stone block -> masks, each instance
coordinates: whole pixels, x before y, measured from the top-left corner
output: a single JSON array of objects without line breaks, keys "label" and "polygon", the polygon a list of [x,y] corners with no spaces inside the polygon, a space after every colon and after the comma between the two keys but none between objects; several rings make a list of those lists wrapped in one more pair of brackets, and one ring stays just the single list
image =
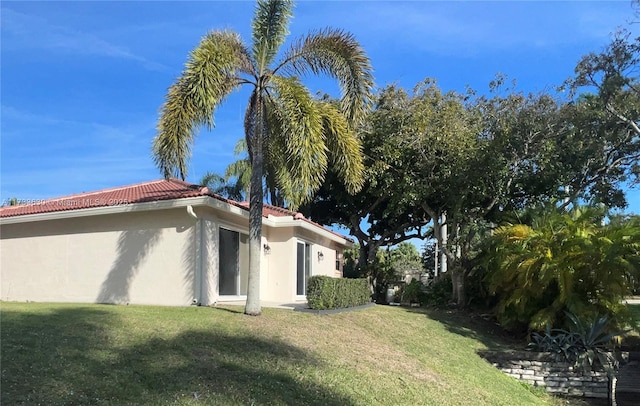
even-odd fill
[{"label": "stone block", "polygon": [[566,376],[558,375],[550,375],[545,378],[546,381],[564,382],[568,381],[568,378]]},{"label": "stone block", "polygon": [[556,387],[547,386],[545,390],[549,393],[556,394],[563,394],[567,393],[567,389],[566,388],[562,388]]},{"label": "stone block", "polygon": [[591,389],[589,389],[593,392],[603,394],[601,393],[607,394],[609,393],[609,389],[608,386],[601,386],[599,387],[595,387]]},{"label": "stone block", "polygon": [[597,388],[607,388],[608,386],[608,382],[605,382],[593,381],[591,382],[586,382],[585,385],[586,386]]},{"label": "stone block", "polygon": [[591,382],[592,380],[593,379],[589,376],[572,376],[568,378],[569,381],[576,382]]}]

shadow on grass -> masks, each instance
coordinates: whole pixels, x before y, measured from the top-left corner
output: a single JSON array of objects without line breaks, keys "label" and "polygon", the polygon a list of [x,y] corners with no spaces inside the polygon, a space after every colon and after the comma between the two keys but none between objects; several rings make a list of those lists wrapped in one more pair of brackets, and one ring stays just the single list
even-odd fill
[{"label": "shadow on grass", "polygon": [[489,350],[518,349],[523,349],[526,345],[526,339],[515,337],[507,332],[498,324],[494,320],[481,317],[481,315],[461,310],[455,309],[415,308],[403,308],[409,312],[422,314],[431,319],[439,322],[450,332],[482,342]]},{"label": "shadow on grass", "polygon": [[243,312],[244,307],[236,306],[234,307],[236,308],[232,308],[221,306],[217,306],[214,308],[218,311],[222,311],[231,313],[236,314],[244,314],[244,310]]},{"label": "shadow on grass", "polygon": [[278,340],[225,332],[212,326],[211,331],[184,331],[172,337],[147,331],[129,333],[117,327],[121,322],[118,314],[95,307],[74,307],[37,312],[21,311],[3,311],[1,320],[2,368],[0,403],[5,404],[186,404],[203,402],[209,404],[298,404],[351,405],[351,400],[309,379],[309,370],[322,362],[312,355]]}]

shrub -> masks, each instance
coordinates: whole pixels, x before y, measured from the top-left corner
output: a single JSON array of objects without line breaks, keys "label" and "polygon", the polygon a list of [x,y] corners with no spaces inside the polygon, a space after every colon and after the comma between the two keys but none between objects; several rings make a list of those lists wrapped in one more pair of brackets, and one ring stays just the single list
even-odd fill
[{"label": "shrub", "polygon": [[451,300],[452,292],[452,283],[450,273],[445,273],[439,277],[428,286],[426,290],[426,294],[424,296],[424,304],[437,307],[446,305]]},{"label": "shrub", "polygon": [[318,310],[341,308],[352,307],[366,304],[370,302],[370,293],[368,281],[365,279],[334,278],[326,276],[312,276],[309,280],[307,291],[307,301],[310,308]]},{"label": "shrub", "polygon": [[587,325],[575,315],[567,314],[568,319],[573,323],[569,330],[557,329],[552,329],[548,325],[544,334],[532,333],[532,341],[528,346],[532,350],[554,354],[557,361],[573,362],[575,366],[588,370],[600,365],[610,374],[618,367],[618,362],[612,353],[612,344],[615,337],[625,334],[629,330],[609,333],[607,329],[609,322],[606,316],[600,317]]},{"label": "shrub", "polygon": [[418,304],[421,306],[428,302],[427,293],[428,286],[416,279],[412,279],[410,283],[406,284],[399,289],[396,293],[395,297],[395,301],[399,303],[410,304]]},{"label": "shrub", "polygon": [[542,330],[547,324],[560,328],[565,321],[565,311],[574,314],[583,319],[591,319],[596,315],[607,315],[610,322],[618,329],[625,324],[628,318],[622,299],[632,291],[633,281],[640,276],[640,227],[633,221],[603,224],[604,209],[593,207],[574,207],[570,212],[552,206],[532,213],[529,223],[504,225],[495,230],[485,251],[485,259],[488,272],[486,278],[491,293],[497,295],[496,315],[503,326],[512,330],[524,326],[532,330]]},{"label": "shrub", "polygon": [[420,303],[422,298],[422,283],[416,279],[412,279],[411,282],[404,287],[403,296],[403,301],[406,301],[410,303]]}]

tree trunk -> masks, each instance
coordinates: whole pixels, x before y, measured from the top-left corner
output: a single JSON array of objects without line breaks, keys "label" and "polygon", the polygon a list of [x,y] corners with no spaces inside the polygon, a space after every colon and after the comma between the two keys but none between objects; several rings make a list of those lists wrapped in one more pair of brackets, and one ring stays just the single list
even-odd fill
[{"label": "tree trunk", "polygon": [[360,241],[359,250],[358,262],[357,263],[358,272],[361,273],[362,269],[366,266],[367,262],[368,254],[368,245],[365,245],[364,241]]},{"label": "tree trunk", "polygon": [[466,283],[466,276],[468,272],[466,267],[469,263],[467,256],[468,253],[467,240],[461,242],[460,234],[463,224],[455,221],[452,227],[455,231],[455,246],[450,248],[448,252],[450,263],[452,264],[451,268],[452,288],[452,300],[456,303],[458,307],[463,308],[467,306]]},{"label": "tree trunk", "polygon": [[[448,220],[445,213],[438,215],[432,210],[425,205],[423,205],[426,211],[432,218],[434,234],[441,251],[440,259],[441,261],[440,266],[442,273],[449,272],[451,276],[452,284],[452,301],[461,307],[465,307],[467,302],[465,281],[466,275],[466,271],[461,265],[462,250],[461,250],[459,238],[455,238],[455,244],[449,243],[448,229],[456,230],[456,237],[459,237],[459,231],[462,226],[458,222],[454,221]],[[452,222],[451,227],[448,227],[448,222]]]},{"label": "tree trunk", "polygon": [[466,307],[467,298],[466,297],[465,270],[457,264],[450,269],[452,282],[452,298],[455,303],[461,308]]},{"label": "tree trunk", "polygon": [[379,247],[379,242],[366,242],[363,240],[359,240],[360,246],[359,250],[358,265],[359,273],[362,278],[362,272],[364,271],[369,282],[370,291],[372,296],[375,300],[378,300],[380,287],[379,275],[379,271],[376,267],[376,258]]},{"label": "tree trunk", "polygon": [[250,315],[257,316],[261,314],[260,296],[260,273],[262,249],[262,240],[261,242],[262,228],[263,190],[262,178],[263,168],[263,130],[264,126],[262,114],[262,104],[257,102],[254,133],[249,136],[248,142],[251,142],[251,167],[252,169],[250,181],[249,222],[249,265],[247,295],[245,310],[245,314]]}]

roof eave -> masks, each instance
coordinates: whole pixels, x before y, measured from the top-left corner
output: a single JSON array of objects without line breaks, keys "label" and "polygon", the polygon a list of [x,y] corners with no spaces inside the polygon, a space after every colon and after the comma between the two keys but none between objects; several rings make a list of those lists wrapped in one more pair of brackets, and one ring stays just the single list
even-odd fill
[{"label": "roof eave", "polygon": [[172,199],[121,205],[106,206],[90,208],[24,215],[0,218],[0,224],[11,224],[72,218],[125,213],[168,209],[192,206],[208,206],[222,209],[236,215],[244,217],[248,217],[244,210],[231,204],[222,201],[208,196],[197,196],[188,198]]},{"label": "roof eave", "polygon": [[[198,196],[187,198],[171,199],[157,201],[108,206],[43,213],[31,214],[0,218],[0,225],[64,219],[126,213],[161,210],[191,206],[204,206],[219,209],[247,220],[249,216],[248,209],[208,196]],[[328,230],[321,226],[312,224],[303,220],[295,219],[291,216],[278,217],[271,215],[263,218],[263,225],[274,228],[289,227],[299,227],[316,233],[348,248],[353,247],[353,242]]]},{"label": "roof eave", "polygon": [[300,227],[307,230],[315,232],[323,237],[327,238],[348,248],[352,248],[354,246],[353,242],[346,238],[338,235],[330,231],[323,227],[312,224],[303,220],[295,219],[291,216],[277,217],[270,214],[268,217],[263,219],[263,224],[274,228],[291,227]]}]

